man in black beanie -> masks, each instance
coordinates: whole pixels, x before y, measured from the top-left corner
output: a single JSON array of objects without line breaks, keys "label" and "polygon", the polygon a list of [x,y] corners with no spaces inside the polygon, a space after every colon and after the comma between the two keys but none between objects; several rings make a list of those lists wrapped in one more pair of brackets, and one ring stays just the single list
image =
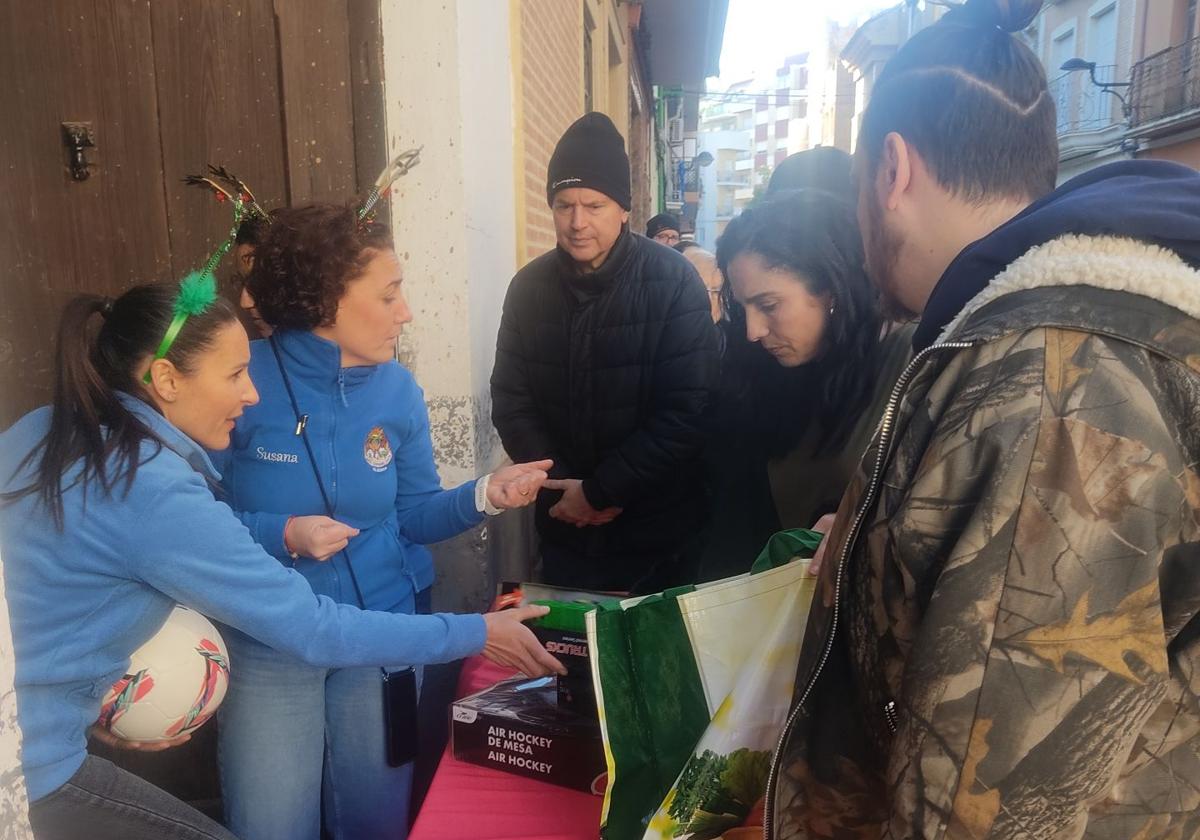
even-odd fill
[{"label": "man in black beanie", "polygon": [[492,380],[493,420],[508,454],[518,460],[553,458],[552,477],[536,506],[546,583],[594,590],[650,592],[695,580],[693,540],[707,517],[698,457],[705,440],[704,415],[717,381],[717,338],[703,285],[690,264],[679,254],[629,230],[630,171],[622,137],[606,115],[589,112],[566,130],[548,163],[547,196],[554,218],[558,247],[527,264],[513,279],[505,301]]},{"label": "man in black beanie", "polygon": [[679,219],[671,213],[661,213],[653,216],[647,223],[645,236],[669,247],[673,247],[679,243],[681,238],[681,229]]}]

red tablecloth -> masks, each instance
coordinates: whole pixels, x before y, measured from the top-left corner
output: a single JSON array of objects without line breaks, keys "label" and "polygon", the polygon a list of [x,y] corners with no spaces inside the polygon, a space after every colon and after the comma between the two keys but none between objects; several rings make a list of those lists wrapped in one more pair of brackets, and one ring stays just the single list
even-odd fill
[{"label": "red tablecloth", "polygon": [[[410,840],[581,840],[597,837],[602,801],[601,797],[454,760],[449,746],[440,763],[411,834]],[[464,665],[458,688],[460,697],[480,691],[514,674],[479,657],[472,657]]]}]

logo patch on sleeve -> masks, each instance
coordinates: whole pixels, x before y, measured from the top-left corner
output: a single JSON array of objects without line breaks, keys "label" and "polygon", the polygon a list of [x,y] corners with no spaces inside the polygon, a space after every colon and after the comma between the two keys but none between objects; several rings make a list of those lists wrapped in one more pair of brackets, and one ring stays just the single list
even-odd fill
[{"label": "logo patch on sleeve", "polygon": [[390,443],[384,430],[381,426],[376,426],[369,431],[364,444],[364,460],[377,472],[383,472],[393,460],[393,454]]}]

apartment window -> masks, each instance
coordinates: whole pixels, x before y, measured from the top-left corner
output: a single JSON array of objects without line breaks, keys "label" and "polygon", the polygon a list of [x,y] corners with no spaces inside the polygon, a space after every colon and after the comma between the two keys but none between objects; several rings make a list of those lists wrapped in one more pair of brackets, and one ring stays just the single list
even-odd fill
[{"label": "apartment window", "polygon": [[[1069,59],[1076,56],[1076,31],[1073,24],[1066,24],[1054,33],[1051,41],[1050,63],[1051,73],[1060,73],[1059,68]],[[1056,88],[1057,129],[1061,133],[1074,123],[1074,107],[1075,98],[1070,94],[1078,84],[1076,73],[1061,79]]]},{"label": "apartment window", "polygon": [[784,107],[788,104],[790,91],[788,88],[781,88],[776,90],[776,107]]},{"label": "apartment window", "polygon": [[775,153],[775,158],[774,165],[777,166],[781,163],[788,157],[788,153],[786,149],[778,149]]},{"label": "apartment window", "polygon": [[775,134],[776,138],[779,139],[786,138],[788,135],[789,123],[787,119],[776,121]]},{"label": "apartment window", "polygon": [[768,133],[766,124],[760,124],[755,127],[755,138],[756,142],[762,142],[767,140]]},{"label": "apartment window", "polygon": [[1115,0],[1107,5],[1094,9],[1090,15],[1088,34],[1088,58],[1101,67],[1117,64],[1117,4]]},{"label": "apartment window", "polygon": [[755,169],[758,170],[767,166],[768,156],[766,151],[756,152],[755,159]]},{"label": "apartment window", "polygon": [[1051,64],[1050,73],[1058,74],[1062,65],[1070,58],[1076,57],[1076,32],[1073,24],[1069,24],[1056,31],[1053,38],[1051,48]]},{"label": "apartment window", "polygon": [[798,100],[793,107],[793,118],[798,119],[804,119],[807,115],[807,100]]},{"label": "apartment window", "polygon": [[766,111],[769,106],[769,97],[765,95],[759,95],[756,100],[756,111]]}]

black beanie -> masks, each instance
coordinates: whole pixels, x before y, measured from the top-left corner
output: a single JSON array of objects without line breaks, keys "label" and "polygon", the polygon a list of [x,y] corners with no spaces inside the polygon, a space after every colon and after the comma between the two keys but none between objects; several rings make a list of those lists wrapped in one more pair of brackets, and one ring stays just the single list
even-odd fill
[{"label": "black beanie", "polygon": [[589,188],[604,193],[627,211],[631,209],[630,167],[623,139],[610,118],[599,112],[590,112],[579,119],[566,130],[558,142],[549,162],[547,180],[547,200],[552,204],[556,192],[568,188]]},{"label": "black beanie", "polygon": [[680,222],[678,218],[672,214],[668,213],[661,213],[648,220],[646,228],[646,237],[653,238],[663,231],[668,230],[673,230],[677,233],[681,232]]}]

